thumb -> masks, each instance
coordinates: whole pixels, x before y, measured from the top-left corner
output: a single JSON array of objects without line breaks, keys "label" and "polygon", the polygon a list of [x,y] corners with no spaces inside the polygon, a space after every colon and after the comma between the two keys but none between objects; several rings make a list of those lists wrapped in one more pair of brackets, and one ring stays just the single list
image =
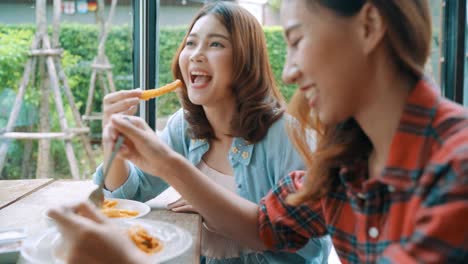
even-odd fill
[{"label": "thumb", "polygon": [[87,218],[93,220],[93,221],[101,224],[107,222],[107,220],[97,209],[94,205],[88,202],[84,202],[79,204],[74,208],[75,213]]},{"label": "thumb", "polygon": [[134,116],[119,115],[115,114],[117,115],[113,115],[111,121],[115,128],[119,133],[123,134],[125,138],[126,138],[135,144],[145,144],[145,135],[146,131],[151,129],[142,119]]},{"label": "thumb", "polygon": [[66,230],[76,230],[80,225],[77,219],[77,215],[73,213],[72,209],[68,207],[63,207],[59,208],[56,208],[52,209],[47,212],[47,215],[55,221],[59,226],[60,227]]}]

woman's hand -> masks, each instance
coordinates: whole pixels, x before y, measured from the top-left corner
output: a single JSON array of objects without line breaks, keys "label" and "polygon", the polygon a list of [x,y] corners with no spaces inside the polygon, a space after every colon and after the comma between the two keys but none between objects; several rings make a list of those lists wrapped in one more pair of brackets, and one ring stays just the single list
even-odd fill
[{"label": "woman's hand", "polygon": [[147,263],[147,256],[136,247],[125,232],[124,230],[114,225],[101,214],[97,210],[91,203],[81,203],[74,206],[57,208],[48,212],[49,216],[54,219],[58,227],[65,239],[68,251],[67,254],[67,263]]},{"label": "woman's hand", "polygon": [[168,209],[175,212],[196,213],[198,213],[198,211],[191,206],[185,199],[181,198],[176,201],[167,205],[167,209]]},{"label": "woman's hand", "polygon": [[138,109],[138,105],[140,101],[140,97],[142,92],[139,88],[134,90],[123,90],[111,93],[106,95],[103,100],[103,114],[102,127],[104,128],[107,124],[113,114],[117,114],[134,115]]},{"label": "woman's hand", "polygon": [[133,115],[136,113],[140,99],[139,98],[141,95],[142,91],[138,89],[134,90],[123,90],[108,94],[104,97],[103,102],[103,109],[102,132],[104,155],[106,157],[110,156],[111,150],[110,145],[105,143],[109,142],[108,137],[105,128],[109,121],[112,115],[116,114]]},{"label": "woman's hand", "polygon": [[170,158],[178,154],[160,140],[156,133],[147,125],[145,121],[138,117],[116,114],[111,117],[111,120],[105,129],[108,136],[105,140],[109,140],[108,144],[114,144],[120,133],[125,137],[124,143],[121,148],[118,155],[120,158],[130,160],[137,166],[144,171],[162,177],[170,172],[173,172],[177,169],[171,163]]}]

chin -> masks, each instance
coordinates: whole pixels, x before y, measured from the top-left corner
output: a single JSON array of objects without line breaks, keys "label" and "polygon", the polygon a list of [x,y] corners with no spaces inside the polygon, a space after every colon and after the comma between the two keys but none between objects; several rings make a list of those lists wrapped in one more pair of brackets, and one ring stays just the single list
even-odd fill
[{"label": "chin", "polygon": [[205,98],[202,98],[191,96],[190,95],[188,96],[191,103],[195,105],[203,105],[207,102],[204,101],[207,101],[203,99]]},{"label": "chin", "polygon": [[319,113],[319,117],[320,123],[326,126],[334,126],[338,124],[344,120],[342,120],[335,117],[337,116],[332,116],[321,113]]}]

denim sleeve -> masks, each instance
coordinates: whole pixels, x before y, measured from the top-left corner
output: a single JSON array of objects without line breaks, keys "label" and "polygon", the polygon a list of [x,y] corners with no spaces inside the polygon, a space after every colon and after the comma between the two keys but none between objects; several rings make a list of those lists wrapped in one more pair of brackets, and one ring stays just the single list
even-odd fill
[{"label": "denim sleeve", "polygon": [[[284,132],[286,133],[275,133],[274,137],[276,142],[282,142],[282,144],[277,144],[279,149],[276,153],[280,154],[275,159],[282,162],[276,162],[275,175],[277,177],[274,182],[277,182],[291,171],[306,169],[302,158],[295,148],[286,132],[286,127],[289,125],[294,125],[296,121],[291,116],[285,115],[284,121],[274,125],[281,125]],[[329,254],[331,249],[331,238],[327,235],[320,238],[310,239],[306,245],[301,249],[296,252],[306,260],[306,263],[315,264],[327,263]],[[310,132],[307,136],[307,140],[312,150],[315,149],[315,144],[316,140],[315,133]],[[278,127],[275,131],[281,131]]]},{"label": "denim sleeve", "polygon": [[[129,174],[125,183],[114,191],[104,190],[105,196],[108,197],[130,199],[145,202],[155,197],[170,186],[160,178],[146,173],[127,160],[129,167]],[[174,114],[169,120],[164,130],[159,135],[160,139],[170,146],[175,151],[185,156],[186,152],[185,141],[185,126],[183,116],[183,110],[181,109]],[[93,177],[96,184],[102,181],[103,174],[102,163],[97,169]]]},{"label": "denim sleeve", "polygon": [[330,253],[332,245],[331,239],[329,235],[324,236],[319,238],[310,239],[308,243],[304,247],[296,252],[305,259],[306,259],[306,263],[313,264],[328,264],[328,257]]},{"label": "denim sleeve", "polygon": [[272,143],[268,144],[277,148],[273,148],[274,152],[274,174],[275,178],[274,181],[275,183],[279,182],[282,178],[290,172],[298,170],[305,170],[305,165],[302,158],[295,148],[290,140],[286,130],[288,125],[291,121],[291,117],[285,115],[285,116],[280,122],[276,122],[272,127],[273,128],[272,132],[273,132],[269,140]]}]

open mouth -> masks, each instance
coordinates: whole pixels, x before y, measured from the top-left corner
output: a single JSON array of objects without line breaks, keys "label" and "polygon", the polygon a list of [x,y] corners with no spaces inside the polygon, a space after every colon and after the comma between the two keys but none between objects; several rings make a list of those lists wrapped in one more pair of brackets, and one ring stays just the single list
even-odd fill
[{"label": "open mouth", "polygon": [[190,80],[192,84],[201,85],[206,84],[211,81],[212,77],[213,76],[206,74],[208,73],[197,71],[194,71],[190,72]]}]

